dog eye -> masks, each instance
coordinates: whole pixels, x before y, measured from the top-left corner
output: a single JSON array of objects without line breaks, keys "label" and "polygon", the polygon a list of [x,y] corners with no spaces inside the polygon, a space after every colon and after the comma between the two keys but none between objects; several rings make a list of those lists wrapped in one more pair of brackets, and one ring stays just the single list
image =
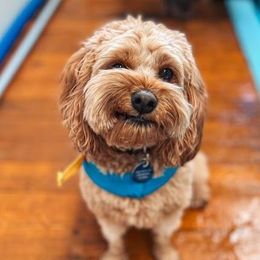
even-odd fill
[{"label": "dog eye", "polygon": [[160,70],[159,73],[159,78],[160,78],[165,81],[168,82],[170,82],[173,78],[174,77],[174,73],[172,69],[168,68],[164,68]]},{"label": "dog eye", "polygon": [[117,69],[124,68],[128,68],[122,63],[114,63],[110,65],[111,69]]}]

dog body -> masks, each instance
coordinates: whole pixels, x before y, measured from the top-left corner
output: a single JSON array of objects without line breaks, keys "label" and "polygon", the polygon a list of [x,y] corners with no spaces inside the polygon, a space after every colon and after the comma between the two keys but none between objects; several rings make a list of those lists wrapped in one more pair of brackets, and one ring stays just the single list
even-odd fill
[{"label": "dog body", "polygon": [[170,244],[170,236],[178,228],[184,209],[190,205],[199,207],[207,201],[209,194],[207,183],[208,170],[205,158],[202,153],[198,153],[202,135],[207,95],[203,82],[192,55],[191,47],[182,33],[170,30],[163,26],[130,17],[125,20],[110,23],[99,30],[69,59],[63,74],[63,90],[60,101],[61,110],[64,122],[77,149],[84,154],[86,160],[94,162],[103,172],[113,172],[120,175],[130,171],[142,160],[144,154],[149,154],[149,162],[154,172],[155,177],[162,175],[164,167],[179,166],[177,173],[163,186],[155,192],[141,199],[125,198],[109,193],[92,182],[83,169],[80,176],[80,186],[83,197],[91,211],[96,215],[104,236],[110,245],[103,259],[125,259],[126,255],[122,238],[129,226],[152,229],[155,235],[155,254],[158,259],[177,259],[177,253]]},{"label": "dog body", "polygon": [[[163,223],[165,218],[176,215],[181,215],[184,209],[191,205],[193,186],[197,185],[195,178],[199,179],[201,181],[206,181],[207,175],[208,174],[204,155],[200,153],[193,160],[188,162],[182,167],[180,167],[176,175],[165,185],[161,189],[142,199],[136,199],[124,198],[110,194],[96,186],[88,177],[83,169],[80,178],[80,186],[83,197],[94,214],[103,219],[113,222],[120,223],[126,226],[134,226],[140,228],[154,228]],[[204,196],[200,197],[200,201],[193,201],[193,205],[196,206],[195,203],[204,203],[203,199],[207,199],[207,190],[204,190]]]}]

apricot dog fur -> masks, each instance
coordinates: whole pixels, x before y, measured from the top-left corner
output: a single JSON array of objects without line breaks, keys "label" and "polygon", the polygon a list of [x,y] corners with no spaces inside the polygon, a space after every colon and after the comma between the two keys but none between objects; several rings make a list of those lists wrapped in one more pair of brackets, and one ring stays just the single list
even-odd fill
[{"label": "apricot dog fur", "polygon": [[[127,258],[122,237],[129,226],[152,229],[155,240],[154,253],[157,259],[178,259],[177,251],[171,246],[170,239],[171,235],[179,226],[184,210],[190,206],[199,207],[208,200],[209,192],[207,184],[208,169],[204,155],[198,152],[201,141],[206,108],[207,95],[201,76],[194,60],[191,47],[184,34],[177,31],[173,31],[160,24],[149,21],[145,22],[138,18],[129,17],[125,20],[112,22],[103,27],[87,40],[83,42],[82,46],[69,60],[65,67],[63,74],[63,89],[60,99],[60,107],[64,124],[68,128],[70,137],[79,152],[83,154],[88,161],[92,161],[102,170],[115,172],[119,174],[129,171],[138,163],[143,155],[143,148],[146,147],[156,175],[160,175],[164,167],[179,166],[178,172],[169,182],[158,190],[142,199],[123,198],[109,193],[95,185],[82,170],[80,177],[80,187],[83,197],[89,208],[95,215],[101,227],[102,232],[108,243],[108,249],[102,258],[114,260]],[[157,100],[157,106],[152,112],[142,115],[142,119],[146,120],[147,124],[134,124],[126,116],[138,117],[138,113],[133,107],[131,101],[131,94],[141,90],[152,92]],[[165,68],[171,68],[172,78],[161,77],[161,71]]]}]

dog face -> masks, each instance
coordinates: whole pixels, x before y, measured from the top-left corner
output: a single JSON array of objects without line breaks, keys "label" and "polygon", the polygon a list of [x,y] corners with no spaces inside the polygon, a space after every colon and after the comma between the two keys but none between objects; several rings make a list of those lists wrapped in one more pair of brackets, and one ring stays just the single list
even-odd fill
[{"label": "dog face", "polygon": [[70,135],[79,150],[86,153],[95,153],[103,146],[115,148],[122,150],[137,150],[145,147],[155,151],[166,164],[182,164],[195,156],[200,143],[205,112],[206,94],[200,75],[193,58],[191,48],[184,35],[176,31],[172,31],[161,25],[157,25],[152,22],[143,22],[139,19],[129,18],[125,20],[110,23],[94,34],[90,39],[83,43],[83,47],[71,57],[64,70],[63,77],[63,90],[60,101],[61,109],[65,125],[69,128]]}]

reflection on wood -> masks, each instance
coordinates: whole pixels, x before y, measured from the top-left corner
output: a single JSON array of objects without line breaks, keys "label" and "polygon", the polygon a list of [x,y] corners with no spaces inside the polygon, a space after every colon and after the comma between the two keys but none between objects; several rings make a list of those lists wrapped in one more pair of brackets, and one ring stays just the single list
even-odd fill
[{"label": "reflection on wood", "polygon": [[[61,125],[57,105],[59,75],[65,62],[71,53],[78,48],[79,42],[94,31],[97,27],[118,16],[127,8],[134,12],[141,9],[148,13],[153,13],[161,8],[158,1],[108,1],[78,0],[76,5],[74,1],[65,1],[45,31],[42,37],[30,55],[7,92],[0,108],[0,171],[1,175],[0,188],[0,254],[2,259],[98,259],[106,247],[94,217],[86,208],[80,196],[76,177],[61,189],[56,188],[55,173],[73,159],[75,155],[65,130]],[[188,210],[184,217],[182,228],[173,236],[173,241],[184,260],[233,259],[260,259],[259,237],[260,189],[260,107],[245,60],[240,50],[230,23],[221,5],[211,9],[208,16],[204,10],[203,18],[195,18],[185,22],[177,22],[170,19],[156,18],[171,27],[185,31],[193,45],[196,58],[209,90],[210,97],[208,119],[205,129],[203,148],[209,158],[211,173],[212,199],[205,210]],[[152,240],[150,232],[131,230],[126,237],[128,249],[132,259],[150,260]]]}]

